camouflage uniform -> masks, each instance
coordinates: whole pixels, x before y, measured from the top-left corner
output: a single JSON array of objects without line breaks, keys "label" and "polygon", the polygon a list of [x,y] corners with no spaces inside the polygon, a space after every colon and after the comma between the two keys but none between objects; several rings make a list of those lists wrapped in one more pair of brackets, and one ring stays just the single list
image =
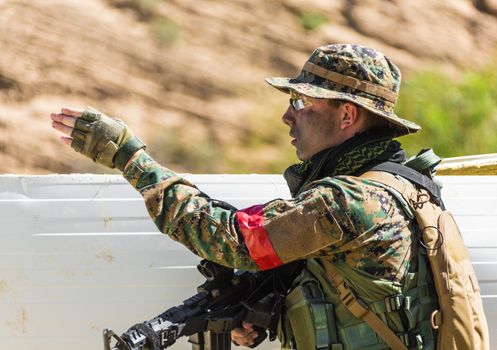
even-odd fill
[{"label": "camouflage uniform", "polygon": [[[285,174],[293,196],[287,200],[279,199],[240,210],[226,203],[210,198],[191,183],[170,170],[159,165],[145,151],[125,169],[124,176],[143,196],[150,215],[161,232],[184,245],[197,255],[223,265],[246,270],[262,270],[274,268],[296,260],[318,258],[345,264],[359,276],[373,282],[389,281],[390,287],[373,293],[362,292],[360,284],[355,286],[357,292],[368,300],[380,299],[396,291],[401,291],[406,275],[416,270],[417,262],[417,224],[407,216],[399,202],[391,193],[369,180],[354,176],[360,168],[385,156],[393,148],[400,152],[398,144],[392,137],[416,132],[421,127],[394,114],[393,109],[400,85],[400,71],[384,55],[368,48],[354,45],[330,45],[315,49],[298,78],[268,78],[267,82],[284,92],[295,91],[314,98],[328,98],[354,102],[390,122],[391,128],[388,138],[371,135],[362,142],[354,143],[343,149],[339,146],[322,152],[303,163],[290,167]],[[434,345],[426,343],[424,349],[432,349]],[[352,325],[358,322],[348,320]]]},{"label": "camouflage uniform", "polygon": [[392,279],[401,279],[411,253],[410,223],[392,197],[383,189],[366,180],[351,176],[337,176],[332,179],[332,186],[313,182],[293,200],[281,199],[239,210],[227,204],[210,198],[193,185],[170,170],[159,165],[143,152],[126,170],[124,176],[143,195],[148,210],[159,230],[185,245],[197,255],[224,265],[247,270],[268,269],[299,259],[344,254],[348,263],[371,274]]},{"label": "camouflage uniform", "polygon": [[[210,198],[193,185],[170,170],[159,165],[146,154],[142,154],[124,171],[124,176],[143,196],[149,212],[159,230],[185,245],[197,255],[224,265],[248,270],[267,269],[299,259],[343,254],[346,262],[373,275],[401,280],[411,253],[411,233],[410,222],[398,207],[394,199],[384,190],[366,180],[351,176],[334,176],[330,185],[313,183],[309,177],[297,196],[290,200],[278,200],[244,209],[238,210],[230,205]],[[270,84],[286,92],[292,89],[309,96],[340,99],[352,101],[391,121],[395,126],[396,135],[417,131],[420,127],[393,114],[393,103],[387,100],[398,93],[400,82],[400,72],[384,55],[367,48],[354,45],[332,45],[317,48],[307,62],[333,71],[344,76],[354,77],[369,84],[365,89],[384,90],[381,98],[326,79],[304,69],[297,79],[279,78],[266,79]],[[376,156],[383,153],[388,143],[381,144],[375,143],[376,150],[368,157],[362,154],[358,157],[356,149],[341,156],[334,173],[325,175],[349,175]],[[368,145],[365,149],[371,152],[372,146]],[[344,81],[343,84],[357,83]]]},{"label": "camouflage uniform", "polygon": [[[298,192],[292,200],[277,199],[266,203],[239,210],[226,203],[212,199],[200,191],[193,185],[170,170],[159,165],[144,152],[126,170],[124,175],[143,196],[148,210],[158,228],[199,256],[224,265],[247,270],[268,269],[297,260],[306,259],[309,267],[312,258],[325,259],[341,265],[348,282],[362,299],[369,304],[383,305],[386,297],[403,295],[411,289],[420,286],[417,271],[418,263],[417,224],[407,216],[397,199],[389,191],[366,179],[348,175],[338,175],[315,180],[300,188],[293,187],[291,192]],[[322,272],[320,283],[327,298],[338,311],[335,316],[348,330],[353,329],[338,339],[341,344],[350,344],[342,349],[387,349],[379,346],[375,333],[352,317],[341,319],[345,311],[338,298],[329,296],[326,277]],[[429,306],[420,312],[413,312],[414,326],[425,325],[434,309]],[[292,338],[283,336],[290,333],[279,331],[279,337],[284,349],[293,349]],[[400,325],[404,323],[396,313],[384,315],[390,324]],[[377,152],[370,156],[385,153],[392,142],[377,142]],[[430,333],[431,337],[422,339],[423,349],[434,349],[434,335]],[[342,163],[352,156],[355,160],[360,153],[356,148],[340,157]],[[290,319],[284,311],[281,321],[287,329]],[[396,331],[405,334],[410,330],[406,327],[396,326]],[[436,305],[436,293],[427,302]],[[311,174],[317,162],[310,165]],[[313,327],[312,323],[301,326],[306,328]],[[426,278],[425,285],[432,282]],[[309,348],[302,345],[299,349]]]}]

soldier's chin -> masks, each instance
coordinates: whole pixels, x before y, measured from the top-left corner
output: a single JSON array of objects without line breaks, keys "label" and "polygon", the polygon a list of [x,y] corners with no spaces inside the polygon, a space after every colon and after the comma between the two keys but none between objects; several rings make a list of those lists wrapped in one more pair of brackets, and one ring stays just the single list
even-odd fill
[{"label": "soldier's chin", "polygon": [[303,154],[299,150],[298,148],[296,151],[296,155],[299,160],[301,161],[305,161],[309,159],[310,157],[310,156]]}]

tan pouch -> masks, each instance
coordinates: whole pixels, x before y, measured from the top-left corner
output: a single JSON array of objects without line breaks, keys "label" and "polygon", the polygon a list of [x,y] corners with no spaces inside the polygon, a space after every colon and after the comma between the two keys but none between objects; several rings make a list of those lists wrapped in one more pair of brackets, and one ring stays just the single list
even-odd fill
[{"label": "tan pouch", "polygon": [[488,328],[476,275],[470,261],[468,252],[459,229],[451,213],[443,210],[431,201],[430,193],[423,189],[418,189],[388,173],[372,171],[361,176],[385,185],[393,192],[397,191],[414,209],[417,222],[422,233],[421,243],[426,249],[429,263],[433,276],[438,298],[440,309],[432,314],[432,327],[438,329],[437,350],[486,350],[490,349]]},{"label": "tan pouch", "polygon": [[309,282],[298,286],[289,293],[286,299],[286,317],[292,330],[286,333],[291,333],[293,337],[293,341],[296,345],[297,349],[326,349],[341,350],[342,346],[338,342],[338,338],[336,330],[335,318],[333,305],[326,300],[317,282]]},{"label": "tan pouch", "polygon": [[[457,225],[451,213],[447,211],[442,211],[438,217],[438,230],[427,226],[423,233],[423,240],[427,247],[427,252],[434,279],[440,306],[439,314],[434,314],[432,318],[432,324],[439,332],[437,344],[437,349],[443,350],[464,349],[489,349],[488,329],[484,312],[479,288],[474,270],[469,259],[469,255]],[[431,209],[434,213],[438,208]]]}]

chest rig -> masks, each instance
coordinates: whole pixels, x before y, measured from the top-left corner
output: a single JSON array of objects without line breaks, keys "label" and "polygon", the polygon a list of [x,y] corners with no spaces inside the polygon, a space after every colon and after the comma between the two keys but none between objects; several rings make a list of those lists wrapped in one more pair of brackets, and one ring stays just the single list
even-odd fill
[{"label": "chest rig", "polygon": [[[451,349],[488,348],[488,333],[476,279],[466,254],[456,257],[453,265],[462,271],[461,275],[441,280],[440,275],[448,276],[447,271],[443,271],[446,260],[440,261],[440,255],[448,256],[444,248],[453,249],[455,244],[460,251],[467,252],[456,225],[449,213],[444,211],[440,193],[440,186],[420,172],[429,173],[439,161],[429,150],[406,165],[387,162],[362,169],[362,177],[369,179],[392,194],[402,206],[406,214],[418,223],[420,243],[418,248],[416,269],[408,272],[402,285],[389,281],[368,277],[339,260],[332,261],[323,259],[307,260],[307,267],[295,281],[296,288],[287,296],[286,313],[280,324],[280,338],[285,349],[327,349],[338,350],[359,349],[363,350],[384,349],[404,350],[411,349]],[[471,304],[459,297],[447,298],[441,294],[451,295],[454,289],[476,303]],[[475,323],[468,326],[466,317],[470,318],[473,314],[477,315]],[[444,245],[444,238],[456,243]],[[440,227],[440,222],[447,223],[450,227]],[[360,285],[361,296],[355,292]],[[369,294],[365,290],[376,291]],[[436,274],[435,280],[432,271]]]}]

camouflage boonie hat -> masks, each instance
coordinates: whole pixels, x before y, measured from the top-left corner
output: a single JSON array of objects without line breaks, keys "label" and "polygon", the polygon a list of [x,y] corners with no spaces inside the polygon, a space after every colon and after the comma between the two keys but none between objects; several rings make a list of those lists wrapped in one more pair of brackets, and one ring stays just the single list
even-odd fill
[{"label": "camouflage boonie hat", "polygon": [[382,53],[363,46],[347,44],[335,44],[318,47],[305,63],[300,75],[296,78],[267,78],[266,80],[269,84],[282,91],[288,93],[292,90],[307,96],[315,98],[337,99],[352,102],[390,121],[392,125],[396,127],[398,136],[417,132],[421,127],[415,123],[401,118],[394,113],[394,107],[399,93],[401,78],[400,70]]}]

